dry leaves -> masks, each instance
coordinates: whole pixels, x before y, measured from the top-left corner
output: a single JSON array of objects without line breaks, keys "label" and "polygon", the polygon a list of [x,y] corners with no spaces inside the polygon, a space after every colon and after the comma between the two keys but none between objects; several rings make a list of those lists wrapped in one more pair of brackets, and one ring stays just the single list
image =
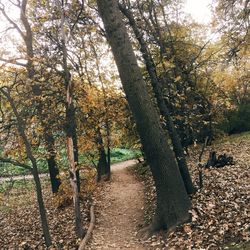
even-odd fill
[{"label": "dry leaves", "polygon": [[[250,154],[249,150],[250,146],[250,140],[244,139],[221,143],[208,149],[203,158],[204,163],[207,160],[209,151],[214,150],[220,154],[225,153],[233,156],[236,163],[234,166],[225,166],[224,168],[204,170],[204,187],[192,197],[192,208],[190,212],[192,216],[192,221],[179,227],[167,237],[165,233],[155,236],[144,242],[145,249],[157,249],[180,250],[184,249],[211,250],[227,249],[227,247],[236,244],[242,244],[250,240],[250,180]],[[19,191],[11,195],[8,200],[4,200],[6,206],[1,206],[0,215],[0,225],[1,231],[0,244],[1,248],[35,249],[45,249],[40,228],[38,209],[36,205],[36,198],[34,192]],[[74,218],[72,205],[61,210],[56,209],[53,203],[48,181],[44,181],[43,186],[44,194],[52,236],[54,243],[54,249],[76,249],[78,241],[74,233]],[[145,213],[145,224],[149,223],[153,216],[155,201],[155,190],[150,172],[144,169],[137,169],[137,174],[143,177],[143,181],[145,185],[145,205],[143,209]],[[191,174],[195,183],[198,178],[197,168],[199,149],[193,150],[188,162]],[[88,227],[90,200],[86,198],[83,203],[82,212],[84,219],[84,226]],[[100,186],[96,199],[98,200],[108,192],[109,186],[104,189]],[[108,207],[97,212],[97,223],[100,217],[100,213],[109,210],[110,202],[101,204]],[[92,249],[101,249],[105,243],[105,237],[100,245],[92,245]],[[134,249],[134,246],[128,245],[127,249]]]},{"label": "dry leaves", "polygon": [[[21,191],[15,190],[15,193],[11,193],[10,197],[6,197],[0,208],[0,226],[1,230],[0,245],[0,249],[46,249],[42,235],[39,214],[34,190],[23,190]],[[42,180],[44,196],[51,236],[53,241],[53,247],[50,249],[76,249],[80,240],[76,238],[74,230],[74,214],[73,205],[71,205],[62,209],[57,209],[50,189],[50,184],[48,180],[44,179]],[[81,206],[82,216],[84,228],[87,229],[89,222],[89,216],[90,198],[85,197]]]},{"label": "dry leaves", "polygon": [[[244,242],[250,241],[250,161],[250,140],[244,139],[225,142],[206,149],[206,154],[203,158],[204,163],[208,158],[208,152],[214,150],[221,154],[225,153],[233,156],[236,163],[234,166],[227,166],[217,169],[216,168],[204,170],[204,185],[203,189],[197,192],[192,198],[192,208],[190,212],[192,215],[192,222],[188,223],[177,228],[176,231],[170,234],[167,239],[162,235],[152,239],[152,237],[147,245],[149,249],[156,249],[161,246],[159,249],[177,250],[186,249],[212,249],[216,250],[221,249],[225,249],[230,246]],[[152,177],[144,176],[143,180],[146,187],[146,209],[145,213],[147,223],[152,219],[154,209],[155,193],[153,185]],[[197,168],[199,149],[194,150],[189,150],[193,152],[188,161],[192,177],[195,183],[198,178]]]}]

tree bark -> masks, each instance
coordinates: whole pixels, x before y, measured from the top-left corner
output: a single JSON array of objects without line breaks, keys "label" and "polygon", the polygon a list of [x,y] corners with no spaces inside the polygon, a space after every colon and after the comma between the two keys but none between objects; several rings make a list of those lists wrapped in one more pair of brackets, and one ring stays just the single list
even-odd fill
[{"label": "tree bark", "polygon": [[106,130],[107,146],[107,159],[106,172],[105,170],[107,178],[109,181],[111,174],[111,140],[110,131],[110,127],[108,119],[107,118],[105,122],[106,124]]},{"label": "tree bark", "polygon": [[57,193],[61,184],[61,182],[59,176],[59,170],[57,166],[56,159],[55,160],[56,156],[54,141],[54,138],[48,128],[44,133],[46,147],[48,154],[47,158],[47,162],[49,170],[51,186],[52,190],[53,193]]},{"label": "tree bark", "polygon": [[193,194],[195,191],[189,172],[185,157],[184,151],[178,134],[174,126],[173,121],[162,93],[162,87],[157,75],[156,68],[155,64],[151,56],[146,43],[141,32],[137,26],[133,16],[132,12],[121,5],[119,5],[120,10],[122,11],[124,15],[128,18],[130,26],[131,26],[136,37],[140,45],[140,50],[144,59],[148,73],[150,77],[151,83],[157,102],[160,112],[165,119],[167,127],[168,132],[170,136],[173,146],[173,148],[180,172],[185,185],[186,190],[188,194]]},{"label": "tree bark", "polygon": [[77,138],[77,128],[75,116],[75,108],[73,104],[72,107],[72,113],[69,118],[67,118],[69,122],[71,122],[72,136],[73,141],[74,159],[77,167],[76,172],[77,184],[78,192],[79,194],[81,189],[80,186],[80,171],[78,167],[79,161],[78,143]]},{"label": "tree bark", "polygon": [[66,142],[68,161],[69,161],[70,181],[73,192],[73,198],[75,214],[75,226],[76,234],[79,238],[83,237],[83,230],[81,218],[80,202],[79,191],[79,187],[77,184],[79,181],[79,174],[77,166],[78,152],[77,148],[74,148],[74,140],[76,144],[77,139],[75,121],[75,110],[73,102],[73,84],[70,73],[68,67],[67,58],[68,54],[66,44],[66,38],[64,26],[65,24],[65,19],[64,14],[65,12],[64,7],[62,2],[62,6],[58,0],[58,6],[61,12],[61,32],[62,40],[61,38],[62,47],[63,63],[64,77],[64,81],[66,89],[66,126],[65,130],[66,134]]},{"label": "tree bark", "polygon": [[106,176],[108,180],[110,176],[110,168],[108,162],[102,137],[100,129],[98,129],[96,139],[96,141],[99,153],[99,160],[97,166],[97,179],[98,183],[100,180],[101,182],[102,176]]},{"label": "tree bark", "polygon": [[143,147],[146,157],[151,169],[155,183],[157,196],[157,207],[154,221],[151,227],[152,231],[161,229],[163,228],[169,230],[186,221],[190,218],[188,211],[191,205],[184,184],[177,166],[172,152],[168,144],[166,136],[160,122],[159,116],[152,102],[148,93],[130,41],[118,7],[118,2],[115,0],[97,0],[99,12],[103,20],[109,43],[110,43],[124,89],[132,112],[136,122],[137,128]]}]

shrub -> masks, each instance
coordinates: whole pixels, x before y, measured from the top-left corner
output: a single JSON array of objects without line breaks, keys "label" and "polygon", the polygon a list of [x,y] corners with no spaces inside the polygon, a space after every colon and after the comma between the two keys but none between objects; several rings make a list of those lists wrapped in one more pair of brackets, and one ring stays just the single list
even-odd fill
[{"label": "shrub", "polygon": [[226,118],[224,121],[220,126],[220,128],[224,131],[229,134],[234,134],[243,132],[250,131],[250,103],[246,103],[239,105],[239,106],[236,110],[227,112],[226,114]]}]

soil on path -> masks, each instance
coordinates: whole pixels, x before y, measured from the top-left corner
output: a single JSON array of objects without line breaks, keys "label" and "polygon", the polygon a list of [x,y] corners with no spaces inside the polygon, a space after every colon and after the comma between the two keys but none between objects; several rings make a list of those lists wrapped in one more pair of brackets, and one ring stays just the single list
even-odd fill
[{"label": "soil on path", "polygon": [[136,163],[135,159],[128,161],[112,165],[112,178],[109,184],[105,183],[103,187],[101,200],[98,203],[96,208],[97,212],[97,223],[93,232],[93,235],[86,249],[114,249],[118,250],[123,249],[146,249],[138,239],[137,234],[138,230],[143,219],[144,193],[142,184],[136,180],[134,176],[129,173],[127,167]]}]

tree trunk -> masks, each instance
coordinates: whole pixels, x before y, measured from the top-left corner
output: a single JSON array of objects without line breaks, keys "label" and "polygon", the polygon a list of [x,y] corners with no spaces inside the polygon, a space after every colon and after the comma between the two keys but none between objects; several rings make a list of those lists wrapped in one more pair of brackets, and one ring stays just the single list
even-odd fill
[{"label": "tree trunk", "polygon": [[64,81],[65,79],[65,85],[67,86],[66,101],[67,104],[66,109],[66,143],[68,160],[69,164],[70,178],[70,182],[72,187],[73,193],[73,198],[75,213],[75,223],[76,235],[81,238],[83,235],[83,231],[81,219],[80,201],[79,194],[79,189],[78,182],[80,186],[79,171],[77,167],[77,160],[79,159],[75,159],[76,155],[78,158],[78,152],[75,151],[74,142],[74,138],[76,139],[75,131],[74,122],[72,122],[72,115],[74,118],[74,107],[72,101],[73,103],[73,85],[71,81],[69,71],[68,73],[67,63],[64,69],[66,74]]},{"label": "tree trunk", "polygon": [[130,41],[118,7],[118,2],[115,0],[97,0],[98,8],[104,24],[108,40],[111,46],[121,79],[130,107],[135,119],[138,131],[146,157],[151,169],[155,183],[157,196],[157,207],[155,217],[151,230],[158,230],[163,228],[169,230],[186,221],[190,218],[188,211],[191,205],[184,184],[177,166],[172,152],[168,144],[166,136],[160,122],[159,116],[151,100],[147,90]]},{"label": "tree trunk", "polygon": [[59,176],[59,170],[57,166],[56,159],[55,161],[56,155],[54,143],[54,139],[53,136],[48,129],[46,132],[45,130],[45,142],[48,154],[49,154],[47,157],[47,161],[50,177],[52,191],[53,193],[57,193],[61,184],[61,182]]},{"label": "tree trunk", "polygon": [[66,102],[67,100],[66,115],[66,139],[67,153],[69,164],[70,176],[70,180],[73,191],[73,197],[75,212],[75,220],[76,232],[77,236],[81,238],[83,235],[83,230],[82,226],[81,217],[80,205],[78,182],[79,184],[79,172],[77,168],[77,162],[75,158],[76,150],[75,152],[74,143],[74,133],[75,131],[73,126],[72,128],[72,114],[74,113],[73,98],[73,85],[70,79],[70,75],[68,71],[67,64],[64,68],[66,76],[65,77],[65,84],[67,87],[67,95]]},{"label": "tree trunk", "polygon": [[124,15],[128,18],[130,26],[131,26],[138,41],[140,45],[140,50],[144,59],[148,73],[149,73],[150,79],[160,112],[166,120],[167,129],[169,133],[173,146],[173,148],[182,178],[184,182],[187,193],[191,194],[195,192],[195,189],[192,182],[187,165],[183,148],[181,144],[179,136],[175,128],[169,111],[166,103],[163,96],[162,91],[161,85],[157,76],[156,67],[154,62],[147,47],[146,43],[141,32],[137,26],[133,16],[132,12],[120,5],[120,8]]},{"label": "tree trunk", "polygon": [[96,139],[96,141],[99,153],[99,160],[97,166],[97,179],[98,183],[100,180],[101,182],[102,176],[106,176],[108,180],[109,179],[110,173],[110,167],[109,167],[106,154],[100,129],[98,129]]},{"label": "tree trunk", "polygon": [[66,38],[64,24],[65,26],[65,19],[64,14],[65,12],[63,3],[58,2],[58,6],[61,10],[61,32],[62,40],[61,38],[62,48],[63,59],[64,81],[66,89],[66,126],[65,130],[66,134],[66,141],[67,153],[69,164],[70,177],[70,181],[73,191],[73,198],[75,213],[75,226],[76,234],[79,238],[83,237],[83,230],[82,226],[80,205],[79,192],[79,187],[77,184],[79,181],[79,173],[77,167],[78,153],[78,149],[74,147],[74,140],[76,145],[77,137],[76,133],[75,110],[73,102],[73,83],[71,80],[71,76],[68,67],[67,58],[68,54],[66,44]]},{"label": "tree trunk", "polygon": [[[33,174],[36,188],[36,193],[39,207],[39,211],[41,219],[42,228],[43,234],[45,241],[46,246],[48,247],[52,245],[51,237],[50,234],[49,229],[46,212],[45,206],[44,204],[42,192],[40,180],[38,172],[36,160],[33,158],[32,160],[31,156],[28,156],[32,163],[33,170]],[[27,155],[29,155],[28,152]]]},{"label": "tree trunk", "polygon": [[[111,144],[110,127],[109,120],[109,107],[108,107],[106,91],[104,86],[105,86],[102,75],[100,69],[100,64],[98,55],[96,51],[96,49],[93,42],[91,38],[90,39],[90,45],[94,54],[98,75],[99,80],[101,84],[102,91],[103,97],[103,103],[105,111],[105,117],[104,119],[106,131],[107,149],[107,160],[106,158],[107,164],[105,162],[105,171],[106,179],[109,180],[111,175],[111,168],[110,170],[111,162],[111,154],[110,150]],[[98,137],[100,136],[102,141],[102,137],[99,129],[98,133]],[[104,150],[101,154],[105,153],[105,157],[106,157],[105,148]],[[102,158],[104,161],[103,155]],[[103,146],[103,141],[102,144]]]},{"label": "tree trunk", "polygon": [[[47,152],[49,153],[49,157],[47,158],[47,162],[49,170],[52,189],[52,192],[55,193],[57,192],[60,185],[60,181],[57,177],[59,173],[59,171],[56,164],[54,146],[54,139],[52,134],[48,134],[49,129],[47,125],[48,125],[47,115],[44,112],[44,105],[39,99],[35,101],[39,120],[43,128],[44,132],[44,136],[45,144],[47,148]],[[27,61],[27,65],[26,67],[27,71],[27,75],[29,79],[34,80],[36,72],[34,66],[34,62],[33,35],[32,30],[30,26],[29,21],[26,15],[27,0],[22,0],[21,9],[21,13],[20,17],[26,33],[22,35],[26,47]],[[34,96],[41,96],[42,92],[40,85],[36,81],[32,81],[32,91]]]},{"label": "tree trunk", "polygon": [[74,160],[74,156],[73,143],[72,137],[67,135],[66,141],[67,149],[67,153],[69,162],[70,174],[70,181],[73,191],[73,199],[75,214],[75,228],[77,237],[82,238],[83,236],[83,230],[82,226],[81,217],[80,202],[77,184],[76,165]]},{"label": "tree trunk", "polygon": [[108,164],[106,156],[105,150],[103,147],[99,149],[99,159],[97,167],[97,180],[98,182],[101,181],[102,177],[105,176],[105,178],[109,179],[108,166]]},{"label": "tree trunk", "polygon": [[[78,193],[80,193],[80,171],[78,167],[79,161],[78,145],[77,138],[76,122],[75,115],[75,110],[74,110],[72,115],[70,119],[69,117],[69,121],[71,121],[72,125],[72,135],[73,143],[74,155],[74,159],[77,167],[76,172],[77,183]],[[73,109],[75,109],[74,107],[73,105]]]},{"label": "tree trunk", "polygon": [[[111,173],[111,150],[110,146],[111,148],[111,143],[110,128],[108,119],[106,119],[106,130],[107,146],[107,163],[106,167],[105,174],[108,180],[110,179]],[[108,108],[107,106],[106,108]],[[104,151],[105,153],[105,150]]]}]

